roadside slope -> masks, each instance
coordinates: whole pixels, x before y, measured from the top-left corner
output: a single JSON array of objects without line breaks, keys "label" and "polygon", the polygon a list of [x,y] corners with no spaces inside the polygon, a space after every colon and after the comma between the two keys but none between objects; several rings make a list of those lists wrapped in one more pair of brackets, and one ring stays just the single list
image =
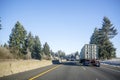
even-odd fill
[{"label": "roadside slope", "polygon": [[1,77],[13,74],[26,71],[38,68],[47,66],[52,64],[53,63],[49,60],[40,60],[42,61],[38,60],[7,60],[3,61],[0,61],[0,77]]}]

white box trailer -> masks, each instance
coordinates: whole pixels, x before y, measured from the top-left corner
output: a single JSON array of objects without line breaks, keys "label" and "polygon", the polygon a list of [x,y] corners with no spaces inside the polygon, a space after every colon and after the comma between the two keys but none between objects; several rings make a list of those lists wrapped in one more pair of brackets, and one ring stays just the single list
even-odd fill
[{"label": "white box trailer", "polygon": [[98,49],[97,45],[93,44],[85,44],[81,50],[80,55],[80,63],[82,63],[84,65],[90,65],[91,64],[99,67],[100,66],[100,62],[98,60]]}]

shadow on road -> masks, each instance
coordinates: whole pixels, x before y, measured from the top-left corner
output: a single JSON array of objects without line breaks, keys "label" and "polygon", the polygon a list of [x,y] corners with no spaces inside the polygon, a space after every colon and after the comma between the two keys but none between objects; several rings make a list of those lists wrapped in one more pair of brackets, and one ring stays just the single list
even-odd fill
[{"label": "shadow on road", "polygon": [[68,62],[64,62],[60,63],[63,65],[70,66],[80,66],[77,61],[66,61]]},{"label": "shadow on road", "polygon": [[91,67],[95,67],[97,66],[89,65],[84,65],[80,63],[78,62],[80,61],[68,61],[60,63],[63,65],[70,66],[78,66]]},{"label": "shadow on road", "polygon": [[72,66],[81,66],[77,64],[80,62],[76,61],[71,61],[59,62],[59,60],[52,60],[52,63],[55,64],[60,65],[58,64],[62,65],[61,64],[63,65]]}]

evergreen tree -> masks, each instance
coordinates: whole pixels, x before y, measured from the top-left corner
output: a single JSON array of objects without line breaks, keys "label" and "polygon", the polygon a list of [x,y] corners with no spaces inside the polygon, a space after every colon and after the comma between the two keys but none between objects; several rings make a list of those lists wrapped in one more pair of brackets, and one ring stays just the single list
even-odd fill
[{"label": "evergreen tree", "polygon": [[65,57],[65,52],[61,51],[63,50],[58,50],[58,52],[57,52],[59,57],[61,58]]},{"label": "evergreen tree", "polygon": [[8,41],[11,52],[17,55],[17,56],[21,56],[22,54],[23,52],[24,54],[25,41],[27,32],[26,31],[22,25],[21,26],[20,22],[16,21],[18,22],[16,23],[14,28],[13,28],[11,33],[9,37],[9,41]]},{"label": "evergreen tree", "polygon": [[50,49],[50,54],[53,59],[55,57],[55,53],[51,50]]},{"label": "evergreen tree", "polygon": [[34,40],[34,38],[31,32],[30,31],[27,37],[27,45],[30,52],[34,51],[33,50]]},{"label": "evergreen tree", "polygon": [[111,25],[111,21],[106,17],[104,17],[103,20],[102,28],[100,29],[95,28],[97,29],[95,29],[93,34],[92,35],[90,40],[90,44],[96,44],[97,45],[99,49],[98,50],[99,58],[104,59],[109,59],[113,57],[115,57],[116,53],[115,52],[116,50],[113,45],[111,41],[110,43],[110,39],[111,39],[115,37],[116,34],[117,36],[117,31],[114,27],[112,23]]},{"label": "evergreen tree", "polygon": [[45,44],[43,46],[43,52],[46,56],[50,57],[50,48],[47,42],[45,42]]},{"label": "evergreen tree", "polygon": [[32,47],[32,55],[31,53],[32,57],[32,58],[37,59],[39,59],[40,61],[41,57],[41,43],[38,36],[35,36],[34,41],[34,43]]},{"label": "evergreen tree", "polygon": [[4,46],[3,44],[4,48],[5,48],[9,49],[8,45],[5,43],[4,42]]},{"label": "evergreen tree", "polygon": [[55,54],[51,49],[50,52],[51,56],[54,56]]},{"label": "evergreen tree", "polygon": [[110,39],[117,35],[117,31],[114,27],[112,23],[111,25],[111,21],[106,17],[104,17],[103,20],[102,29],[100,29],[102,32],[104,36],[104,38],[106,38]]},{"label": "evergreen tree", "polygon": [[77,50],[75,53],[75,57],[79,55],[79,52]]},{"label": "evergreen tree", "polygon": [[98,42],[99,38],[99,34],[98,36],[99,32],[97,28],[95,28],[94,32],[91,37],[90,40],[90,44],[97,44],[99,41]]}]

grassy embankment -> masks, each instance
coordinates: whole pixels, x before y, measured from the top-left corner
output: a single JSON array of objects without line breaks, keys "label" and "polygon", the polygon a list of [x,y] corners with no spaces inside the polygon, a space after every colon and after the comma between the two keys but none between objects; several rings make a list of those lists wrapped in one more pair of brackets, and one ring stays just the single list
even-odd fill
[{"label": "grassy embankment", "polygon": [[10,53],[8,49],[0,47],[0,77],[9,75],[17,73],[26,71],[38,68],[47,66],[52,64],[53,63],[49,60],[40,60],[42,61],[38,60],[33,60],[31,59],[27,60],[23,60],[19,59],[18,61],[18,59],[14,59],[14,56]]}]

